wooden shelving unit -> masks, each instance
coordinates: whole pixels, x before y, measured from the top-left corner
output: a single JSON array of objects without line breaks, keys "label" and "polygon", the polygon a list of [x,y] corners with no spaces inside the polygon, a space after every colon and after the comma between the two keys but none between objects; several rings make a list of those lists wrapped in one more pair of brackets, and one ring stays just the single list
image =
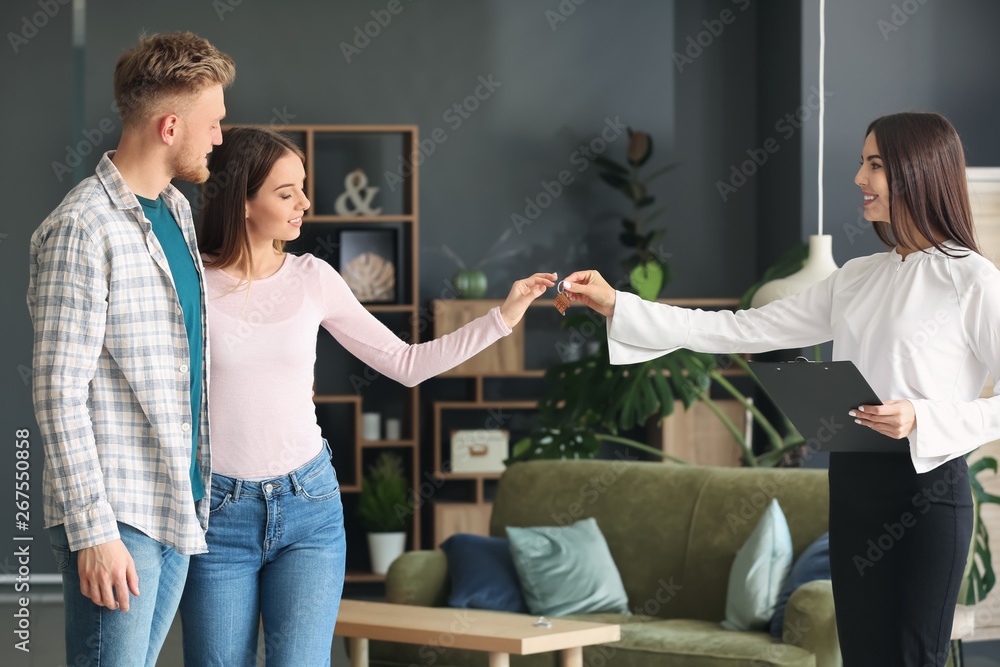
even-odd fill
[{"label": "wooden shelving unit", "polygon": [[[492,379],[541,378],[546,373],[545,369],[525,369],[524,364],[524,321],[513,332],[474,357],[438,377],[471,379],[473,383],[472,400],[462,401],[434,401],[433,406],[433,478],[441,480],[475,482],[474,502],[434,502],[434,548],[455,531],[487,535],[492,504],[485,499],[485,481],[499,478],[502,473],[457,473],[442,469],[443,412],[449,410],[534,410],[537,406],[536,400],[485,400],[484,383]],[[502,300],[437,300],[432,303],[435,338],[450,333],[466,323],[485,314],[492,308],[502,304]],[[673,299],[660,301],[667,304],[686,307],[735,308],[739,303],[739,299],[729,298]],[[552,308],[550,299],[543,298],[532,303],[533,308]],[[722,375],[733,376],[745,375],[740,368],[722,369]],[[583,308],[581,304],[574,302],[570,307]]]},{"label": "wooden shelving unit", "polygon": [[[402,247],[410,247],[404,258],[406,275],[398,274],[397,280],[406,280],[405,303],[389,304],[364,304],[371,313],[390,313],[411,314],[409,335],[412,342],[419,341],[419,319],[417,315],[419,299],[419,141],[417,125],[266,125],[267,128],[289,136],[299,144],[305,154],[306,194],[313,206],[303,217],[303,222],[311,224],[326,224],[338,228],[368,225],[399,225],[399,232],[409,235]],[[348,172],[317,175],[317,139],[325,140],[338,135],[399,135],[402,139],[402,156],[410,165],[409,174],[403,176],[402,213],[371,216],[344,216],[316,210],[318,185],[326,192],[340,192]],[[365,451],[382,448],[409,448],[415,508],[408,549],[420,549],[420,499],[418,494],[420,467],[418,436],[420,432],[419,392],[417,388],[408,388],[405,402],[404,435],[404,439],[368,441],[362,440],[360,432],[363,408],[361,396],[356,394],[314,395],[314,402],[318,404],[341,403],[354,405],[354,437],[345,439],[354,447],[353,483],[341,485],[342,494],[360,493]],[[383,581],[386,576],[350,569],[345,577],[347,582],[364,582]],[[338,432],[337,443],[345,443],[344,436]],[[332,445],[335,438],[327,437]]]}]

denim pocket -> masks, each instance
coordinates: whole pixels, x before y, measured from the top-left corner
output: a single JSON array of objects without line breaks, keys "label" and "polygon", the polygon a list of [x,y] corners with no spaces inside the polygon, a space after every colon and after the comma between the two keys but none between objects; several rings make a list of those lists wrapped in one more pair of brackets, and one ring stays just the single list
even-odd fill
[{"label": "denim pocket", "polygon": [[53,545],[52,548],[55,558],[57,567],[57,571],[61,573],[65,571],[69,568],[71,556],[71,552],[69,548]]},{"label": "denim pocket", "polygon": [[310,501],[322,501],[337,497],[340,493],[339,482],[332,464],[327,464],[324,468],[305,479],[299,481],[300,489],[300,494],[306,499]]},{"label": "denim pocket", "polygon": [[211,490],[210,517],[225,509],[230,503],[232,499],[232,495],[226,491],[213,486],[212,485]]}]

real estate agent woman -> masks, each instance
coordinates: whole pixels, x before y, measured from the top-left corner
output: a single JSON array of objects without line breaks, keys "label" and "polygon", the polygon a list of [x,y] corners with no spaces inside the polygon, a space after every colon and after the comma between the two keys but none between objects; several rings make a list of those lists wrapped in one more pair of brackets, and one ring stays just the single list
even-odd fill
[{"label": "real estate agent woman", "polygon": [[[830,547],[836,615],[845,666],[922,667],[945,664],[956,601],[971,539],[973,512],[965,454],[1000,436],[1000,397],[979,399],[988,372],[1000,380],[1000,271],[977,250],[966,184],[964,153],[957,132],[940,114],[903,113],[880,117],[867,128],[856,184],[862,189],[866,216],[890,251],[851,260],[825,280],[792,297],[755,309],[732,312],[704,312],[643,301],[635,295],[615,292],[596,271],[580,271],[565,278],[572,296],[607,316],[611,363],[624,364],[646,361],[681,347],[708,353],[756,352],[809,346],[833,339],[833,360],[852,360],[886,404],[882,407],[861,406],[849,416],[882,433],[909,440],[910,454],[831,453],[830,460]],[[913,519],[877,562],[865,560],[869,547],[908,514]]]},{"label": "real estate agent woman", "polygon": [[238,128],[225,132],[223,145],[212,153],[207,193],[217,192],[205,204],[197,235],[204,260],[211,363],[209,386],[213,448],[208,553],[192,557],[181,603],[185,666],[256,666],[259,619],[263,622],[267,665],[273,667],[329,665],[332,638],[344,580],[345,540],[339,484],[331,462],[330,444],[321,435],[312,399],[318,328],[326,328],[345,349],[380,373],[409,386],[456,366],[511,331],[532,301],[554,284],[555,274],[538,274],[515,283],[503,304],[451,334],[426,343],[408,345],[366,310],[331,265],[309,254],[299,256],[283,253],[285,242],[299,237],[303,214],[310,204],[303,191],[305,175],[302,152],[284,136],[264,129]]}]

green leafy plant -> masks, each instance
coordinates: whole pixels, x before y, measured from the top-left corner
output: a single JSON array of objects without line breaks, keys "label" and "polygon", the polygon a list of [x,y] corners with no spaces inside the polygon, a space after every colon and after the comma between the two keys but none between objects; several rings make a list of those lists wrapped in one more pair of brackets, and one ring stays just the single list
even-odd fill
[{"label": "green leafy plant", "polygon": [[388,452],[383,452],[373,465],[369,467],[368,474],[362,481],[362,488],[359,498],[358,515],[367,532],[392,532],[405,531],[409,526],[412,514],[409,510],[409,500],[407,482],[404,476],[402,460],[399,456]]},{"label": "green leafy plant", "polygon": [[1000,504],[1000,497],[986,492],[978,478],[983,471],[989,470],[996,474],[998,470],[998,461],[992,457],[984,457],[969,466],[969,471],[974,507],[974,530],[965,577],[959,595],[959,602],[965,605],[974,605],[986,598],[996,583],[996,578],[992,565],[992,557],[987,529],[981,518],[981,507],[987,503]]},{"label": "green leafy plant", "polygon": [[[706,405],[734,437],[734,443],[741,448],[746,466],[777,465],[785,453],[804,443],[800,435],[785,424],[785,434],[780,433],[748,398],[737,390],[719,370],[715,356],[682,349],[640,364],[612,366],[609,359],[605,325],[594,326],[594,335],[601,343],[599,351],[580,360],[556,365],[546,371],[544,392],[539,401],[539,428],[513,446],[511,461],[552,458],[594,458],[603,442],[617,442],[681,464],[686,463],[644,443],[622,436],[622,432],[644,425],[651,418],[663,419],[673,413],[675,399],[679,399],[686,410],[699,400]],[[714,381],[749,409],[770,439],[771,449],[762,456],[755,456],[743,434],[709,396],[709,388]],[[575,315],[567,318],[564,326],[579,327],[591,320],[589,315]],[[733,355],[735,363],[746,366],[742,357]]]},{"label": "green leafy plant", "polygon": [[[795,449],[804,446],[803,438],[783,415],[777,428],[721,373],[714,356],[681,349],[641,364],[614,366],[610,365],[604,317],[593,313],[567,317],[563,323],[564,328],[590,329],[601,344],[597,353],[576,361],[555,365],[546,371],[544,392],[539,401],[539,428],[513,447],[511,461],[545,458],[593,458],[603,442],[617,442],[678,463],[684,463],[647,444],[623,437],[620,433],[644,424],[651,418],[663,419],[673,413],[675,398],[679,398],[686,411],[697,401],[703,402],[733,436],[735,445],[741,448],[744,463],[749,466],[774,466],[782,464]],[[748,409],[767,436],[770,445],[761,455],[755,455],[741,432],[710,397],[709,389],[713,382]],[[741,297],[740,308],[746,308],[761,285],[768,281],[788,276],[802,268],[808,254],[808,246],[803,244],[788,251]],[[733,354],[728,359],[752,377],[743,357]]]},{"label": "green leafy plant", "polygon": [[631,210],[622,216],[622,230],[618,239],[633,252],[622,263],[625,274],[629,276],[631,288],[644,299],[655,300],[661,290],[670,280],[670,272],[660,245],[666,230],[649,228],[650,223],[664,212],[663,208],[649,210],[657,200],[649,192],[649,185],[652,181],[675,168],[677,164],[668,164],[647,175],[642,175],[642,168],[653,155],[653,139],[646,133],[627,128],[629,140],[626,152],[626,165],[602,156],[592,156],[591,160],[603,170],[599,172],[600,179],[626,197],[631,204]]}]

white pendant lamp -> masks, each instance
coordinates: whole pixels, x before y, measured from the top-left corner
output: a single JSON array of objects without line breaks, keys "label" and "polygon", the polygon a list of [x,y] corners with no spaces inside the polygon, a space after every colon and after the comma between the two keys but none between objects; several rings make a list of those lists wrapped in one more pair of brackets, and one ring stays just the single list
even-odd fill
[{"label": "white pendant lamp", "polygon": [[794,295],[823,280],[838,268],[832,254],[832,235],[823,234],[823,175],[825,96],[825,0],[820,0],[819,105],[818,188],[818,234],[810,236],[808,259],[802,269],[788,277],[771,281],[761,286],[755,294],[751,302],[751,307],[757,308],[771,302]]}]

